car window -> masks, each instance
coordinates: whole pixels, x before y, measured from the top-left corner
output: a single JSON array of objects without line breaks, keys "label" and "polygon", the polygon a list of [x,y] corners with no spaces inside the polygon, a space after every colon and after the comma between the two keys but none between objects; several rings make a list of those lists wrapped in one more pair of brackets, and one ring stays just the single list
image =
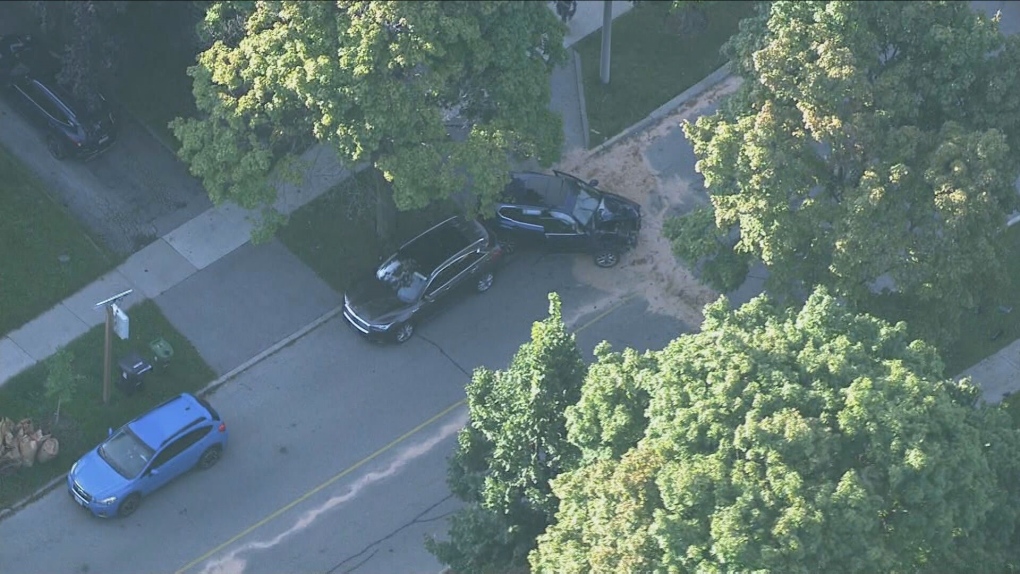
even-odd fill
[{"label": "car window", "polygon": [[468,269],[482,258],[483,254],[476,251],[469,254],[455,261],[438,273],[429,286],[429,295],[446,285],[458,275]]},{"label": "car window", "polygon": [[212,430],[212,426],[203,426],[188,433],[172,442],[158,454],[153,463],[153,468],[158,468],[186,450],[203,438]]},{"label": "car window", "polygon": [[577,234],[576,226],[573,221],[569,216],[555,212],[550,212],[548,216],[543,218],[542,223],[546,233],[551,234]]},{"label": "car window", "polygon": [[67,116],[62,108],[54,101],[49,93],[37,83],[31,82],[26,87],[26,93],[30,99],[40,107],[44,112],[58,121],[64,123],[69,123]]},{"label": "car window", "polygon": [[144,469],[151,459],[154,451],[139,438],[129,428],[124,427],[98,448],[98,455],[120,474],[126,478],[134,478]]},{"label": "car window", "polygon": [[527,209],[516,207],[505,207],[500,209],[500,214],[508,219],[521,223],[535,225],[543,225],[540,216],[541,211],[534,209]]}]

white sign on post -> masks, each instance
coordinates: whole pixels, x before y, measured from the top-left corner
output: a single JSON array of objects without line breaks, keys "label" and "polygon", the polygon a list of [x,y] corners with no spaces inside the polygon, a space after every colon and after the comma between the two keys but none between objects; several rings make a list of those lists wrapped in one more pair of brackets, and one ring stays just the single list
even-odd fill
[{"label": "white sign on post", "polygon": [[111,304],[114,319],[113,326],[114,331],[120,339],[125,340],[129,339],[129,318],[124,311],[115,304]]}]

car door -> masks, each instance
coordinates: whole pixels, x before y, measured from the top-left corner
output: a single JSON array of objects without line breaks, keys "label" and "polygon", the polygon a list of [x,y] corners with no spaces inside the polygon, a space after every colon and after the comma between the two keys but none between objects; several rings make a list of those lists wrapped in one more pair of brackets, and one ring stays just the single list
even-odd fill
[{"label": "car door", "polygon": [[538,245],[544,242],[544,231],[539,219],[542,210],[537,208],[514,206],[501,206],[497,211],[498,230],[496,234],[511,238],[520,244],[533,245]]},{"label": "car door", "polygon": [[140,482],[140,489],[144,495],[153,492],[181,474],[192,468],[196,464],[201,453],[197,443],[212,430],[212,425],[203,425],[172,441],[159,451],[147,469],[142,475]]},{"label": "car door", "polygon": [[444,307],[462,296],[462,288],[469,283],[466,279],[471,275],[472,268],[484,255],[476,250],[458,258],[449,263],[433,277],[425,291],[422,311],[426,314],[431,314]]},{"label": "car door", "polygon": [[544,213],[542,219],[545,241],[549,250],[560,252],[579,252],[587,250],[589,246],[589,236],[570,215],[557,211],[552,210]]}]

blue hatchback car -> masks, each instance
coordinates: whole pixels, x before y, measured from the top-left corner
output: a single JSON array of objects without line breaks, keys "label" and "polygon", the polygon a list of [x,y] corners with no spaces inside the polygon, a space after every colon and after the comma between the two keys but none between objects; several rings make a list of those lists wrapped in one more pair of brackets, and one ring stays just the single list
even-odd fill
[{"label": "blue hatchback car", "polygon": [[187,392],[167,401],[111,433],[107,440],[86,454],[73,465],[67,476],[68,493],[80,505],[99,517],[128,516],[138,508],[142,498],[193,468],[208,469],[218,462],[227,443],[228,434],[225,423],[209,403]]}]

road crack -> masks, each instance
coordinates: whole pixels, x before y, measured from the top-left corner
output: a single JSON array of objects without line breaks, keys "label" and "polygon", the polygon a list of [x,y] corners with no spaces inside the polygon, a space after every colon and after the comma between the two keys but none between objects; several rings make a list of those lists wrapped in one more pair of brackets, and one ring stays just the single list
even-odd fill
[{"label": "road crack", "polygon": [[[453,513],[446,512],[434,517],[424,518],[429,513],[452,498],[454,494],[449,494],[416,515],[410,520],[386,535],[366,545],[363,549],[339,562],[327,571],[326,574],[333,574],[339,572],[350,574],[365,564],[379,552],[378,546],[397,535],[404,530],[418,524],[425,524],[444,519]],[[340,569],[356,560],[359,561],[345,570]]]},{"label": "road crack", "polygon": [[422,340],[430,344],[438,350],[446,359],[466,376],[471,379],[472,374],[454,359],[438,344],[425,336],[419,335]]}]

